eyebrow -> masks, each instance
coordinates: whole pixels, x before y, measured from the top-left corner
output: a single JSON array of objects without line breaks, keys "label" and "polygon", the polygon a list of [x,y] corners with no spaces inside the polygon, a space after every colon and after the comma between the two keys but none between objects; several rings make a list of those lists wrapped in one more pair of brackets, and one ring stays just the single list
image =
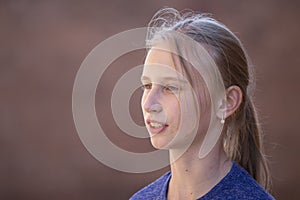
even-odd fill
[{"label": "eyebrow", "polygon": [[[178,81],[182,83],[188,83],[188,81],[186,80],[175,77],[163,77],[159,80],[168,81]],[[150,81],[151,79],[150,78],[146,76],[142,76],[141,79],[141,81]]]}]

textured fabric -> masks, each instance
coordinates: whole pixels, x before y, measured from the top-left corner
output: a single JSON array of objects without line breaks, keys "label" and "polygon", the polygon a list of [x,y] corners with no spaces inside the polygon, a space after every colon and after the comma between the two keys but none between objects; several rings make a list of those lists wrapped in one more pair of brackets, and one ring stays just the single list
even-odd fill
[{"label": "textured fabric", "polygon": [[[271,195],[266,192],[245,170],[235,163],[233,165],[229,173],[215,186],[205,195],[197,200],[270,200],[274,199]],[[142,189],[132,196],[129,200],[167,200],[167,190],[169,181],[171,177],[171,172],[169,171],[158,179]]]}]

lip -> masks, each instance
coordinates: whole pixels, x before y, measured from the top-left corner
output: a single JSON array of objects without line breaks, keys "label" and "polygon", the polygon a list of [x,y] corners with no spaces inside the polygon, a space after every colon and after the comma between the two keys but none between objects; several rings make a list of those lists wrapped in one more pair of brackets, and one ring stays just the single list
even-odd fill
[{"label": "lip", "polygon": [[[163,132],[168,126],[167,124],[164,124],[160,122],[153,120],[147,119],[146,122],[146,124],[150,133],[153,134],[158,134]],[[159,128],[156,128],[150,125],[151,121],[153,123],[158,123],[163,124],[163,126]]]}]

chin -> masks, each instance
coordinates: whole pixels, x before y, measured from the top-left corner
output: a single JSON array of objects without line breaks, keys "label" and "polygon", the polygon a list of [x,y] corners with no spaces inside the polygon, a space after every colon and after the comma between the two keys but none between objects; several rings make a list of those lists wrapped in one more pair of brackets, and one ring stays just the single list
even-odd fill
[{"label": "chin", "polygon": [[[153,136],[152,138],[151,136],[151,143],[154,148],[159,149],[167,150],[174,149],[188,149],[192,144],[193,146],[193,136],[192,138],[188,138],[184,137],[185,138],[180,138],[173,140],[169,138],[161,138]],[[195,142],[200,146],[201,146],[199,142]]]},{"label": "chin", "polygon": [[158,149],[162,149],[166,150],[170,149],[168,144],[169,144],[170,141],[168,140],[165,139],[167,138],[160,138],[156,136],[152,136],[154,137],[151,137],[151,143],[154,148]]},{"label": "chin", "polygon": [[155,138],[151,138],[151,143],[154,148],[163,150],[178,149],[183,149],[181,148],[186,147],[186,144],[183,144],[169,140],[163,140],[160,138],[161,139]]}]

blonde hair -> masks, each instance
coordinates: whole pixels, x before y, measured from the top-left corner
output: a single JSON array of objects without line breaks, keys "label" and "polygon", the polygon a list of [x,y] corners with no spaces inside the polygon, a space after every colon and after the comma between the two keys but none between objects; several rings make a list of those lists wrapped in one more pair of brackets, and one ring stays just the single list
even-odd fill
[{"label": "blonde hair", "polygon": [[[226,26],[212,18],[206,14],[199,14],[189,11],[180,12],[172,8],[163,8],[154,15],[149,24],[150,29],[148,30],[147,40],[150,41],[159,33],[163,30],[177,31],[186,35],[208,48],[207,51],[217,65],[222,76],[225,88],[234,85],[239,86],[243,94],[243,98],[241,104],[235,113],[227,118],[224,126],[226,132],[223,136],[224,142],[224,150],[231,159],[247,170],[250,175],[268,191],[270,184],[269,172],[266,159],[263,153],[263,148],[261,132],[257,118],[257,114],[249,94],[251,87],[253,84],[251,70],[246,52],[240,41]],[[185,71],[189,77],[194,77],[194,72],[185,66]]]}]

